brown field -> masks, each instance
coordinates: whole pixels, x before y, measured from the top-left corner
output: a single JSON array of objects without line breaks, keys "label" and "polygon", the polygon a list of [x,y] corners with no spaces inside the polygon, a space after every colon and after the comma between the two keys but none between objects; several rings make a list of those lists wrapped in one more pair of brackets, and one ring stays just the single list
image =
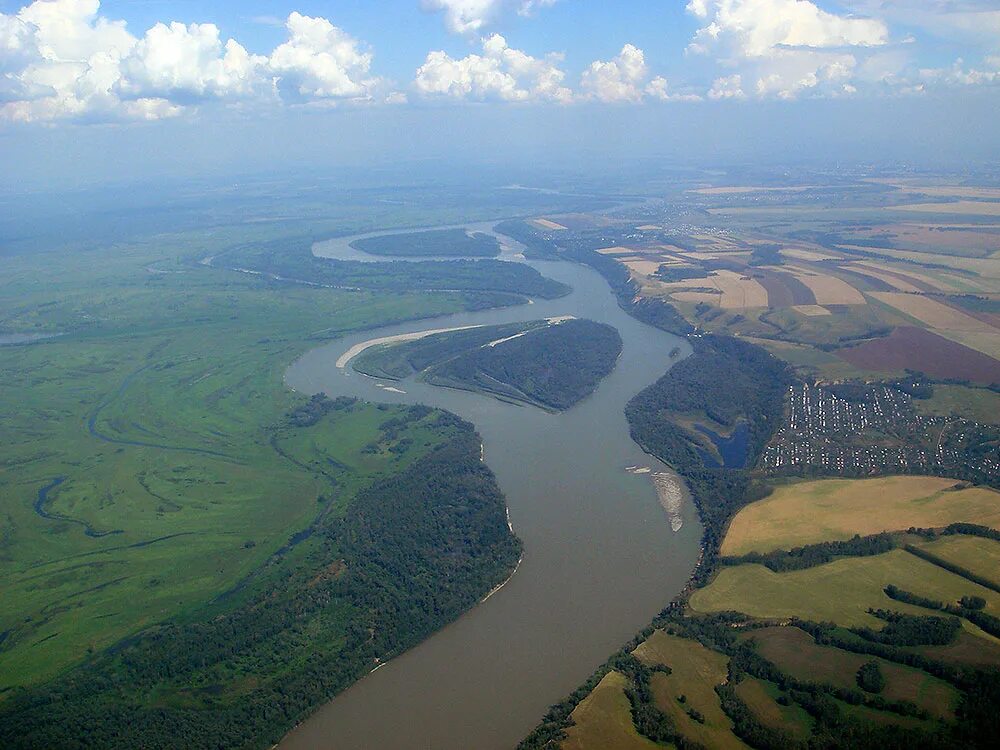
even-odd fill
[{"label": "brown field", "polygon": [[[729,270],[717,270],[712,276],[662,284],[663,288],[679,290],[672,296],[679,301],[694,302],[704,301],[729,310],[742,310],[768,306],[768,291],[759,281]],[[719,289],[721,297],[709,293],[684,291],[694,287]]]},{"label": "brown field", "polygon": [[751,677],[745,677],[734,687],[737,694],[759,721],[769,727],[787,732],[797,739],[806,740],[811,733],[812,719],[799,705],[784,706],[777,703],[771,692],[780,692],[776,685]]},{"label": "brown field", "polygon": [[809,288],[814,295],[816,304],[865,305],[866,301],[863,295],[857,290],[841,279],[835,276],[804,273],[795,274],[796,278]]},{"label": "brown field", "polygon": [[804,315],[811,317],[832,315],[832,313],[827,309],[818,305],[795,305],[792,309]]},{"label": "brown field", "polygon": [[[687,738],[711,748],[742,750],[748,747],[732,733],[732,722],[722,710],[720,700],[713,688],[727,680],[728,658],[703,646],[696,641],[669,635],[662,631],[657,631],[633,652],[637,657],[648,664],[664,664],[670,667],[672,674],[654,673],[651,683],[656,705],[668,715],[674,724]],[[686,712],[686,708],[694,708],[705,717],[704,725],[694,721]],[[677,699],[682,695],[687,698],[683,705]]]},{"label": "brown field", "polygon": [[929,297],[913,294],[886,292],[873,292],[872,296],[884,303],[926,324],[932,328],[942,331],[985,332],[1000,335],[1000,330],[983,321],[977,319],[968,314]]},{"label": "brown field", "polygon": [[566,730],[567,736],[560,746],[563,750],[597,750],[601,748],[614,748],[618,750],[655,750],[660,746],[638,734],[632,720],[630,703],[624,692],[628,680],[622,674],[613,671],[608,673],[588,696],[575,708],[571,715],[574,725]]},{"label": "brown field", "polygon": [[958,215],[993,216],[1000,216],[1000,202],[985,202],[965,200],[960,200],[955,202],[945,203],[924,203],[896,206],[893,210],[927,213],[938,213]]},{"label": "brown field", "polygon": [[638,231],[652,231],[661,230],[662,227],[655,225],[644,225],[636,227]]},{"label": "brown field", "polygon": [[542,218],[531,219],[529,222],[538,228],[552,230],[565,230],[568,228],[561,224]]},{"label": "brown field", "polygon": [[731,522],[721,549],[722,555],[740,555],[755,551],[764,552],[826,541],[849,539],[856,534],[865,535],[906,529],[912,527],[939,527],[958,522],[976,523],[994,527],[1000,526],[1000,492],[980,487],[954,490],[956,479],[916,476],[893,476],[873,479],[838,479],[798,482],[780,487],[766,498],[742,508]]},{"label": "brown field", "polygon": [[836,648],[817,644],[809,634],[795,627],[772,627],[750,632],[747,637],[756,641],[759,653],[794,678],[806,682],[819,682],[843,688],[856,688],[856,672],[868,661],[877,661],[886,680],[886,686],[881,695],[889,700],[912,702],[939,718],[952,718],[958,695],[957,691],[947,683],[919,670],[877,658],[853,653]]},{"label": "brown field", "polygon": [[934,377],[959,379],[988,384],[1000,381],[1000,361],[980,352],[916,326],[902,326],[895,329],[889,337],[875,340],[853,347],[837,350],[837,356],[858,368],[879,372],[894,372],[909,369],[923,372]]}]

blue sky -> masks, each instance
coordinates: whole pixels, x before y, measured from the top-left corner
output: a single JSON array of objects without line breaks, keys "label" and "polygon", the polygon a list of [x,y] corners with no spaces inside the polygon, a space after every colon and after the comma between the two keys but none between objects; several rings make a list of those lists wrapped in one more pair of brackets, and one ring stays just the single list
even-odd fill
[{"label": "blue sky", "polygon": [[[204,164],[229,164],[242,152],[251,157],[313,162],[370,153],[430,154],[447,145],[453,152],[593,149],[609,132],[635,155],[652,148],[687,153],[686,140],[706,151],[733,152],[797,142],[807,152],[820,134],[848,154],[895,153],[899,146],[987,155],[997,146],[1000,93],[1000,0],[428,0],[102,0],[0,0],[0,158],[28,172],[87,164],[111,173],[116,142],[136,162],[197,149]],[[436,129],[453,134],[443,145]],[[284,142],[290,132],[298,133],[295,145]]]}]

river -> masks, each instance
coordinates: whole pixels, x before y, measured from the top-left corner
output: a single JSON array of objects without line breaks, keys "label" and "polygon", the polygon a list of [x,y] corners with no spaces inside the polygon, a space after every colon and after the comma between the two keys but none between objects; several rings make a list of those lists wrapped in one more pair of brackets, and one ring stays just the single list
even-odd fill
[{"label": "river", "polygon": [[[515,575],[494,595],[425,641],[376,670],[324,706],[282,740],[280,750],[509,750],[535,726],[550,705],[561,700],[623,643],[644,627],[684,585],[698,557],[701,528],[687,496],[672,519],[660,504],[652,479],[669,470],[646,454],[631,440],[623,411],[627,401],[671,367],[670,350],[680,346],[681,358],[691,351],[686,341],[635,320],[621,309],[603,278],[587,267],[563,261],[523,261],[517,242],[502,236],[503,258],[528,263],[545,275],[570,285],[574,292],[562,298],[496,310],[449,315],[359,333],[316,348],[292,364],[286,372],[286,384],[300,392],[352,396],[377,402],[422,403],[449,410],[474,423],[484,442],[484,457],[505,495],[513,529],[524,542],[524,557]],[[411,379],[395,384],[369,378],[336,363],[351,348],[371,339],[435,329],[504,323],[568,315],[610,324],[620,330],[624,350],[613,373],[584,401],[562,414],[502,402],[479,394],[430,386]],[[350,249],[351,236],[318,244],[313,252],[325,257],[386,261]],[[492,223],[468,228],[493,233]]]}]

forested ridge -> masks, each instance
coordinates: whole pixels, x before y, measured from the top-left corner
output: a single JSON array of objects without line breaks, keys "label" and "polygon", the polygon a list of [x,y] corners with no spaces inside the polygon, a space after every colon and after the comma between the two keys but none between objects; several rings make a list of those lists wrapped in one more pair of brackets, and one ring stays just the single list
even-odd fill
[{"label": "forested ridge", "polygon": [[[268,747],[323,702],[384,661],[401,653],[461,614],[510,574],[520,556],[520,542],[508,531],[503,498],[492,474],[480,460],[480,440],[471,425],[449,414],[414,406],[405,418],[388,420],[381,426],[385,441],[392,441],[409,422],[430,418],[451,437],[398,474],[378,480],[355,495],[346,513],[323,517],[303,544],[291,546],[243,589],[233,592],[231,605],[215,604],[202,615],[160,625],[127,640],[42,687],[10,692],[0,704],[0,746],[6,749],[99,748],[177,748]],[[326,410],[352,408],[346,400],[331,402],[317,399],[288,417],[291,425],[316,424]]]}]

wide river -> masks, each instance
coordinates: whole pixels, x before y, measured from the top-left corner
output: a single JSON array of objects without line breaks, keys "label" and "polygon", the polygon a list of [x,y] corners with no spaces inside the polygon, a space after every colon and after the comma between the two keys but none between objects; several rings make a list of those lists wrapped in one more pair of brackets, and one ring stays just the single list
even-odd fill
[{"label": "wide river", "polygon": [[[621,310],[604,279],[589,268],[568,262],[530,261],[542,274],[570,285],[574,292],[560,299],[502,309],[452,315],[381,328],[340,339],[308,352],[288,369],[285,381],[298,392],[353,396],[377,402],[422,403],[449,410],[474,423],[484,440],[484,455],[507,499],[512,527],[525,544],[523,561],[509,583],[455,622],[372,673],[321,708],[280,743],[281,750],[510,750],[531,730],[551,704],[559,701],[584,681],[597,666],[652,619],[683,586],[697,560],[701,530],[694,510],[685,497],[672,524],[654,489],[653,474],[668,471],[631,441],[623,411],[627,401],[671,367],[670,351],[679,346],[682,358],[690,352],[687,342],[637,321]],[[336,363],[351,347],[372,339],[433,329],[522,321],[570,315],[610,324],[620,331],[625,349],[614,371],[585,401],[560,414],[509,404],[479,394],[430,386],[410,379],[397,384],[374,380]],[[318,244],[313,252],[326,257],[378,260],[349,248],[350,237]],[[501,236],[505,258],[519,263],[517,243]],[[649,467],[653,473],[628,473],[627,467]],[[490,224],[469,227],[493,233]]]}]

